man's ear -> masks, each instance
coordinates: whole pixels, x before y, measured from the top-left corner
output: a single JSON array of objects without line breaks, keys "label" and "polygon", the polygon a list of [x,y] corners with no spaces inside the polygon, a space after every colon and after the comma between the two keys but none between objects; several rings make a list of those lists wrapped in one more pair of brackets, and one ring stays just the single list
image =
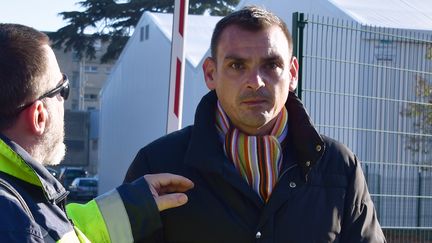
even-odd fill
[{"label": "man's ear", "polygon": [[298,82],[298,75],[299,65],[297,60],[295,56],[294,55],[291,59],[290,68],[289,72],[290,78],[289,82],[290,82],[289,86],[289,90],[292,91],[293,91],[297,88]]},{"label": "man's ear", "polygon": [[46,105],[41,101],[37,100],[27,109],[26,116],[26,123],[27,123],[29,127],[31,132],[37,135],[42,135],[45,131],[48,118],[48,111]]},{"label": "man's ear", "polygon": [[215,60],[211,57],[207,57],[204,62],[202,66],[206,85],[210,90],[214,90],[216,88],[216,84],[214,80],[214,74],[216,70],[216,64]]}]

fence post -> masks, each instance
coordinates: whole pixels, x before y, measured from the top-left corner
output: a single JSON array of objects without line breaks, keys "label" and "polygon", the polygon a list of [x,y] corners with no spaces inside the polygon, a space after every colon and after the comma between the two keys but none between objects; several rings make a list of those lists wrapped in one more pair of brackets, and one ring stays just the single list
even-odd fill
[{"label": "fence post", "polygon": [[303,35],[305,24],[307,23],[304,19],[304,13],[294,12],[296,13],[293,13],[292,25],[293,49],[293,55],[297,57],[299,65],[298,76],[298,85],[296,90],[297,94],[300,99],[302,98],[302,85],[303,53]]},{"label": "fence post", "polygon": [[423,195],[422,190],[422,182],[423,184],[422,177],[422,168],[419,168],[418,171],[418,190],[417,207],[417,227],[421,227],[422,211],[422,203],[421,196]]}]

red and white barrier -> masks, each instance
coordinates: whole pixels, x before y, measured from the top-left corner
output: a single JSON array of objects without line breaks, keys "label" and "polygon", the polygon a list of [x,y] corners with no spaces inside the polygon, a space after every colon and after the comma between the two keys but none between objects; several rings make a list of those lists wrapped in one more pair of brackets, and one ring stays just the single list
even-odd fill
[{"label": "red and white barrier", "polygon": [[184,74],[185,66],[185,27],[188,13],[189,1],[187,0],[175,0],[175,5],[174,9],[173,22],[171,52],[170,80],[169,91],[168,113],[167,126],[167,133],[175,131],[181,128],[182,119],[183,101]]}]

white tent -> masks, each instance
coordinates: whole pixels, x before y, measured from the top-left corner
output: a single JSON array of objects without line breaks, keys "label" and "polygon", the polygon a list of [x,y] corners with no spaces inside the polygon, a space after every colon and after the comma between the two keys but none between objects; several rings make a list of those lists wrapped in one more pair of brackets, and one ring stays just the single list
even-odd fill
[{"label": "white tent", "polygon": [[[128,167],[139,149],[153,140],[165,134],[167,114],[170,65],[170,57],[172,22],[172,15],[145,12],[136,27],[135,32],[125,47],[101,93],[99,163],[98,172],[100,180],[99,192],[104,192],[121,183]],[[192,125],[195,107],[207,89],[200,73],[201,62],[208,49],[213,28],[220,17],[189,15],[187,24],[185,80],[184,92],[183,126]]]}]

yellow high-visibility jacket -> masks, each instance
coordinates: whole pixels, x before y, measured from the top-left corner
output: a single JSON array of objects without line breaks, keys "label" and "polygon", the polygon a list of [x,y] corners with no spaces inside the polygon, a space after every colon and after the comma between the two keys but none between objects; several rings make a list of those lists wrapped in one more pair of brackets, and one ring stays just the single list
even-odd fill
[{"label": "yellow high-visibility jacket", "polygon": [[66,205],[66,198],[68,193],[62,185],[39,163],[34,160],[22,147],[0,134],[0,242],[132,242],[144,239],[156,229],[161,227],[160,220],[145,220],[149,218],[158,219],[157,208],[146,181],[141,178],[132,183],[123,185],[92,200],[85,204],[79,204],[73,203]]}]

